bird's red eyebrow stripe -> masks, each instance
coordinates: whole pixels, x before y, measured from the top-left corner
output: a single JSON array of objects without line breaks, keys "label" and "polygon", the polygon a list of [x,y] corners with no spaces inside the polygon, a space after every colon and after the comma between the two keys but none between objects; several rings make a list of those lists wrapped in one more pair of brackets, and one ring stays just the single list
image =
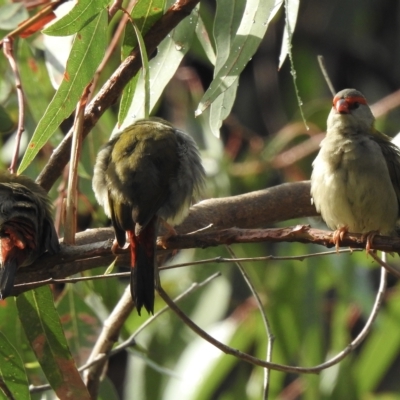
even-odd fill
[{"label": "bird's red eyebrow stripe", "polygon": [[[357,102],[361,104],[365,104],[366,105],[367,103],[365,98],[361,96],[349,96],[345,97],[346,102],[350,103],[354,103]],[[337,102],[337,101],[341,99],[339,97],[335,97],[333,103],[335,106]]]}]

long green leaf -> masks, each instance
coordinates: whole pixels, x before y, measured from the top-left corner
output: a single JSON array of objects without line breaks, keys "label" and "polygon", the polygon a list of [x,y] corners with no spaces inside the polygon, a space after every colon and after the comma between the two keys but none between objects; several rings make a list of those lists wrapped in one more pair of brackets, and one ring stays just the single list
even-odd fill
[{"label": "long green leaf", "polygon": [[[159,18],[161,18],[165,4],[165,0],[139,0],[136,4],[131,13],[131,17],[142,35],[143,37]],[[137,36],[134,28],[132,24],[128,23],[125,29],[124,39],[122,45],[121,53],[122,59],[126,58],[138,44]]]},{"label": "long green leaf", "polygon": [[90,82],[97,68],[104,56],[106,43],[106,34],[108,19],[108,15],[105,9],[79,33],[75,38],[65,73],[64,79],[39,123],[32,137],[18,171],[19,174],[31,163],[36,155],[58,127],[62,121],[66,118],[73,112],[85,86]]},{"label": "long green leaf", "polygon": [[282,43],[280,56],[279,59],[279,65],[278,70],[282,67],[283,63],[290,51],[292,38],[295,28],[297,20],[299,6],[300,0],[288,0],[285,8],[286,16],[285,26]]},{"label": "long green leaf", "polygon": [[[0,332],[6,336],[11,345],[17,349],[25,364],[35,365],[37,363],[35,355],[30,347],[18,317],[18,311],[16,305],[15,298],[10,297],[0,302]],[[38,382],[43,378],[43,374],[41,374],[40,368],[32,368],[26,371],[28,372],[30,381],[34,380]]]},{"label": "long green leaf", "polygon": [[18,49],[19,69],[24,90],[25,99],[29,107],[31,113],[36,123],[42,117],[48,105],[50,98],[54,94],[54,90],[51,84],[45,65],[44,60],[34,57],[33,50],[26,40],[18,42]]},{"label": "long green leaf", "polygon": [[354,366],[354,377],[357,384],[360,395],[375,390],[393,364],[400,350],[400,336],[398,336],[400,315],[400,297],[397,292],[396,295],[391,297],[386,307],[386,313],[378,318],[379,325],[372,331],[358,356]]},{"label": "long green leaf", "polygon": [[213,29],[213,34],[216,47],[217,59],[216,59],[214,75],[215,76],[220,72],[227,60],[231,51],[234,39],[242,21],[243,15],[246,5],[246,1],[242,0],[233,2],[229,0],[218,0],[217,5]]},{"label": "long green leaf", "polygon": [[43,33],[53,36],[68,36],[76,33],[82,30],[89,22],[95,18],[98,13],[105,9],[109,2],[109,0],[79,0],[69,13],[47,28],[43,30]]},{"label": "long green leaf", "polygon": [[[245,1],[237,2],[233,2],[229,0],[218,0],[214,24],[214,36],[216,47],[217,56],[214,73],[214,78],[218,75],[223,67],[232,49],[232,42],[240,25],[245,7]],[[211,104],[209,117],[210,127],[214,135],[219,137],[219,130],[223,121],[230,113],[236,97],[236,93],[238,85],[238,78],[236,81]]]},{"label": "long green leaf", "polygon": [[210,128],[213,133],[216,137],[220,137],[220,128],[224,119],[229,115],[232,109],[236,96],[237,89],[239,82],[239,78],[237,78],[227,90],[218,97],[216,99],[211,105],[209,118],[210,124]]},{"label": "long green leaf", "polygon": [[231,43],[229,54],[202,99],[196,111],[196,115],[200,115],[203,111],[209,107],[215,99],[227,90],[237,79],[257,49],[265,33],[272,16],[277,12],[278,8],[276,5],[281,4],[281,0],[247,0],[240,25]]},{"label": "long green leaf", "polygon": [[48,286],[43,287],[27,292],[19,296],[16,301],[20,319],[27,337],[33,350],[50,384],[57,394],[59,398],[64,399],[68,398],[75,399],[91,399],[77,369],[68,347],[57,311],[54,306],[51,292]]},{"label": "long green leaf", "polygon": [[[140,32],[143,37],[147,32],[162,15],[165,4],[165,0],[154,0],[150,1],[146,0],[139,0],[132,11],[131,16],[139,32]],[[118,118],[119,124],[122,124],[129,112],[129,108],[135,92],[139,75],[138,73],[129,83],[124,90],[120,105]],[[122,59],[126,58],[138,44],[138,37],[132,24],[128,23],[126,27],[122,49]]]},{"label": "long green leaf", "polygon": [[28,387],[28,381],[23,363],[21,358],[14,346],[9,342],[5,335],[0,332],[0,375],[1,379],[15,399],[22,400],[31,399]]},{"label": "long green leaf", "polygon": [[210,25],[208,19],[210,19],[210,15],[204,11],[203,4],[200,4],[200,12],[198,22],[196,28],[196,35],[199,42],[202,47],[205,54],[211,64],[215,66],[216,60],[216,56],[213,41],[212,43],[211,28],[207,25]]},{"label": "long green leaf", "polygon": [[69,347],[74,358],[83,364],[87,355],[94,346],[97,338],[97,334],[101,328],[101,322],[91,307],[87,305],[80,294],[71,286],[69,286],[66,293],[57,306],[57,311],[60,317],[65,335],[68,339]]},{"label": "long green leaf", "polygon": [[144,84],[144,118],[148,118],[150,110],[150,86],[149,81],[150,77],[149,72],[149,64],[148,57],[145,44],[142,36],[140,31],[134,22],[133,24],[138,41],[141,55],[142,63],[143,66],[142,69]]},{"label": "long green leaf", "polygon": [[[190,47],[197,23],[198,15],[196,8],[190,16],[183,20],[171,33],[168,37],[164,39],[158,48],[157,55],[149,62],[150,74],[150,113],[161,96],[165,87],[171,79],[179,66],[182,59]],[[137,89],[135,93],[127,114],[127,118],[122,122],[121,129],[131,125],[136,119],[144,117],[144,100],[143,91]],[[137,88],[143,87],[143,74],[141,73],[137,84]]]}]

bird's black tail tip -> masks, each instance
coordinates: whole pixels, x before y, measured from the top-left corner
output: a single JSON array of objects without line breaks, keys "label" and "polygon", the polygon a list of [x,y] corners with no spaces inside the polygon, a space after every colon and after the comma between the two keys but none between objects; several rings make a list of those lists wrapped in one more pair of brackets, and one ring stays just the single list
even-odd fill
[{"label": "bird's black tail tip", "polygon": [[10,296],[13,288],[14,284],[15,275],[17,270],[17,264],[16,260],[9,260],[0,266],[0,299],[2,300]]}]

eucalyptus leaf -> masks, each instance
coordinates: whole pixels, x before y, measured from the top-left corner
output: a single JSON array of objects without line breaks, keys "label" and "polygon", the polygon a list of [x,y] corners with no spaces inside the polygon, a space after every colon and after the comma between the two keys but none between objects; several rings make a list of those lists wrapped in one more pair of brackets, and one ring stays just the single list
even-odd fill
[{"label": "eucalyptus leaf", "polygon": [[[192,13],[177,26],[162,42],[158,48],[157,55],[149,61],[150,79],[150,114],[164,90],[165,87],[170,81],[180,64],[182,59],[189,49],[193,38],[198,18],[198,13],[196,8]],[[145,98],[143,92],[140,88],[144,87],[144,80],[143,73],[140,73],[136,90],[128,111],[127,115],[120,128],[121,130],[130,125],[136,120],[145,116],[144,107]]]},{"label": "eucalyptus leaf", "polygon": [[59,398],[72,398],[85,400],[89,400],[90,397],[73,360],[66,341],[59,317],[54,305],[52,294],[48,286],[44,286],[19,295],[16,301],[19,315],[26,335],[49,382]]},{"label": "eucalyptus leaf", "polygon": [[286,14],[285,27],[282,42],[281,51],[279,59],[279,69],[281,68],[286,58],[291,50],[291,46],[292,38],[295,28],[297,20],[298,13],[300,0],[285,0],[285,10]]},{"label": "eucalyptus leaf", "polygon": [[105,9],[92,21],[75,37],[70,56],[67,63],[67,68],[64,75],[64,79],[42,118],[39,122],[35,131],[17,173],[24,171],[61,123],[66,118],[72,113],[86,85],[91,81],[98,66],[102,60],[105,52],[106,38],[108,19],[108,14]]},{"label": "eucalyptus leaf", "polygon": [[23,362],[16,348],[10,343],[5,335],[0,331],[0,378],[5,386],[6,386],[15,399],[22,400],[26,400],[31,399],[28,386],[29,386]]},{"label": "eucalyptus leaf", "polygon": [[76,4],[67,14],[45,29],[44,28],[43,33],[53,36],[68,36],[76,33],[80,31],[102,11],[106,8],[109,3],[109,0],[79,0]]},{"label": "eucalyptus leaf", "polygon": [[[247,0],[244,9],[241,15],[241,20],[236,32],[232,37],[232,41],[226,43],[229,49],[228,55],[222,49],[217,55],[217,65],[223,64],[218,69],[212,82],[203,97],[196,111],[196,115],[200,115],[207,108],[236,81],[243,70],[256,51],[261,41],[264,36],[271,19],[278,9],[277,4],[281,3],[276,0]],[[237,17],[234,9],[233,11],[232,22],[236,21]],[[225,40],[231,39],[226,36]]]}]

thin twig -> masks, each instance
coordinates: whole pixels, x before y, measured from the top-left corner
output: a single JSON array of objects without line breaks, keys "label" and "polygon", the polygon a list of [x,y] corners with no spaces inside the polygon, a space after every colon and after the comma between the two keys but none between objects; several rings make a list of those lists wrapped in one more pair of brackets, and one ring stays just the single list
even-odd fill
[{"label": "thin twig", "polygon": [[[265,328],[267,335],[268,341],[266,355],[266,361],[271,363],[272,357],[273,343],[275,339],[268,319],[264,308],[261,300],[257,292],[244,268],[239,261],[235,261],[236,264],[243,277],[251,292],[256,300]],[[268,399],[269,387],[270,373],[270,369],[264,367],[264,384],[263,399],[266,400]],[[225,246],[232,257],[233,258],[237,258],[234,252],[230,246]]]},{"label": "thin twig", "polygon": [[366,323],[361,331],[357,337],[342,351],[332,358],[326,362],[311,368],[315,372],[319,372],[324,369],[328,368],[338,363],[359,346],[371,330],[374,322],[377,316],[383,301],[387,283],[387,274],[386,269],[382,266],[381,271],[380,284],[372,310]]},{"label": "thin twig", "polygon": [[317,371],[311,371],[307,368],[288,366],[264,361],[241,351],[230,347],[222,343],[204,331],[187,316],[173,301],[163,289],[160,285],[157,289],[160,296],[182,321],[199,336],[225,353],[233,356],[249,363],[263,367],[285,372],[300,373],[302,372],[307,373],[317,373]]},{"label": "thin twig", "polygon": [[8,387],[6,383],[3,379],[0,379],[0,385],[1,393],[5,396],[7,400],[16,400],[12,393]]},{"label": "thin twig", "polygon": [[[119,22],[118,26],[112,36],[110,43],[107,48],[104,56],[102,61],[98,67],[94,75],[91,90],[91,94],[89,97],[89,101],[96,90],[99,79],[102,72],[109,61],[119,43],[120,38],[124,31],[127,22],[129,18],[124,12]],[[138,1],[139,0],[131,0],[127,7],[128,10],[132,10]],[[110,7],[109,12],[110,17],[114,12]]]},{"label": "thin twig", "polygon": [[75,244],[75,237],[77,220],[76,213],[77,215],[78,168],[82,146],[82,135],[84,112],[90,92],[91,82],[85,88],[77,106],[73,130],[73,135],[71,147],[71,158],[69,166],[68,186],[67,191],[66,212],[66,216],[64,228],[65,233],[64,242],[69,245]]},{"label": "thin twig", "polygon": [[[304,259],[346,253],[350,253],[360,251],[365,251],[362,249],[341,249],[338,251],[334,250],[325,252],[308,254],[297,256],[272,256],[272,255],[261,257],[229,258],[217,257],[184,263],[166,265],[159,267],[159,271],[164,270],[207,264],[241,262],[258,262],[271,260],[278,261],[288,260],[297,261],[303,261]],[[14,285],[14,289],[23,289],[20,291],[25,291],[30,289],[49,284],[70,283],[74,284],[79,282],[86,281],[111,279],[120,278],[127,278],[130,276],[130,272],[122,272],[116,273],[98,275],[84,276],[69,278],[63,278],[59,279],[51,277],[47,279],[23,283]]]},{"label": "thin twig", "polygon": [[379,265],[384,268],[390,273],[400,279],[399,272],[399,271],[387,263],[387,256],[386,252],[382,252],[382,259],[378,257],[376,253],[372,251],[369,251],[368,254],[369,255],[376,261],[377,261]]},{"label": "thin twig", "polygon": [[[106,354],[110,351],[117,340],[121,329],[126,320],[134,308],[134,303],[131,296],[130,286],[128,284],[121,298],[107,319],[104,321],[103,328],[89,357],[88,362],[95,360],[102,354]],[[90,394],[93,399],[97,399],[98,390],[101,376],[106,364],[106,359],[102,359],[102,360],[93,365],[90,369],[86,371],[84,378],[87,387]]]},{"label": "thin twig", "polygon": [[123,1],[124,0],[114,0],[110,7],[109,8],[108,12],[109,16],[109,20],[111,20],[118,10],[121,9]]},{"label": "thin twig", "polygon": [[[108,265],[116,258],[112,251],[112,240],[115,234],[110,229],[94,229],[84,232],[86,243],[78,246],[61,246],[60,254],[54,255],[45,254],[29,267],[19,269],[15,279],[16,284],[39,282],[35,287],[47,284],[48,278],[61,279],[101,265]],[[332,239],[333,232],[312,229],[307,226],[268,229],[251,229],[247,230],[233,229],[214,231],[210,234],[201,233],[194,235],[178,235],[165,241],[164,245],[170,250],[188,248],[203,248],[209,246],[216,246],[224,244],[266,242],[298,242],[328,246],[333,246]],[[372,244],[373,248],[385,251],[400,251],[400,238],[376,235]],[[362,234],[346,233],[340,245],[355,248],[365,248],[366,244]],[[20,286],[13,289],[12,295],[17,295],[32,288],[33,286],[22,288]],[[126,263],[129,257],[128,251],[117,255],[121,262]],[[400,277],[400,272],[393,267],[391,271],[396,277]]]},{"label": "thin twig", "polygon": [[326,68],[324,56],[320,55],[318,55],[318,61],[321,71],[329,89],[333,97],[334,95],[335,97],[336,91],[333,85]]},{"label": "thin twig", "polygon": [[[47,19],[44,17],[51,15],[56,8],[68,0],[57,0],[51,2],[38,12],[36,14],[19,24],[17,28],[11,32],[8,33],[7,38],[15,38],[25,32],[31,27],[35,25],[40,21]],[[5,44],[6,38],[2,39],[4,40],[0,40],[0,49]]]},{"label": "thin twig", "polygon": [[128,278],[131,273],[129,272],[123,272],[119,273],[115,273],[99,275],[86,276],[82,276],[73,278],[57,279],[50,278],[42,281],[31,282],[23,284],[14,285],[15,288],[27,288],[31,287],[35,288],[39,285],[58,284],[63,284],[70,283],[75,284],[79,282],[86,281],[101,280],[115,278]]},{"label": "thin twig", "polygon": [[324,363],[311,367],[299,367],[273,363],[265,361],[228,346],[220,342],[203,330],[197,325],[179,308],[162,288],[158,286],[157,290],[160,296],[186,325],[201,337],[225,353],[247,362],[251,364],[279,371],[290,373],[311,373],[315,374],[338,363],[354,350],[365,338],[370,331],[373,323],[377,316],[383,300],[386,287],[387,275],[385,268],[381,267],[381,281],[371,313],[364,327],[358,336],[343,350],[334,357]]},{"label": "thin twig", "polygon": [[216,263],[249,262],[274,261],[283,261],[287,260],[298,261],[304,261],[305,259],[323,256],[340,254],[357,252],[365,250],[361,249],[339,249],[338,251],[336,250],[322,252],[316,253],[305,254],[297,256],[274,256],[272,255],[256,257],[231,258],[217,257],[184,263],[174,264],[161,266],[159,269],[164,270],[179,268],[189,266],[207,264],[212,263]]},{"label": "thin twig", "polygon": [[9,62],[14,75],[17,94],[19,112],[17,134],[16,132],[14,153],[12,159],[9,170],[12,174],[16,169],[19,153],[20,143],[22,135],[25,129],[24,126],[24,118],[25,114],[24,97],[22,86],[17,64],[15,60],[13,49],[13,41],[12,37],[7,37],[3,39],[3,51]]},{"label": "thin twig", "polygon": [[[119,353],[124,350],[136,344],[135,339],[139,334],[159,317],[171,308],[165,306],[149,318],[126,340],[121,343],[108,353],[104,353],[99,355],[96,359],[86,363],[78,368],[78,371],[81,372],[91,367],[97,363],[108,359],[112,356]],[[201,288],[209,283],[213,280],[221,275],[219,272],[217,272],[204,280],[198,283],[194,283],[187,289],[175,298],[173,301],[177,302],[181,300],[186,297],[193,292]],[[51,387],[48,383],[44,385],[36,386],[31,386],[29,390],[32,393],[36,393],[51,389]]]},{"label": "thin twig", "polygon": [[392,93],[391,93],[383,98],[382,98],[373,104],[371,106],[371,110],[376,118],[382,117],[395,108],[399,107],[400,103],[400,89]]}]

